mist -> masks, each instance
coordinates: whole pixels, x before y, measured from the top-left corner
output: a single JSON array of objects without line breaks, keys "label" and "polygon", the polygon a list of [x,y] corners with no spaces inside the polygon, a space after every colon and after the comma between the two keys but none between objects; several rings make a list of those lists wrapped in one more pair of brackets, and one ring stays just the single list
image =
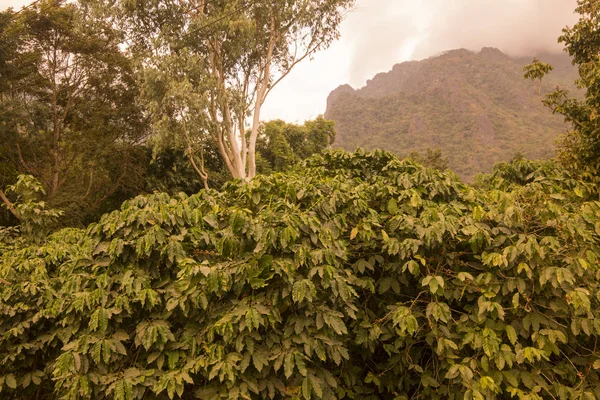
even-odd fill
[{"label": "mist", "polygon": [[377,72],[387,71],[397,62],[430,57],[446,50],[461,48],[478,51],[483,47],[496,47],[510,55],[523,56],[541,52],[561,52],[563,47],[556,42],[564,26],[572,26],[578,18],[574,11],[577,4],[576,0],[359,0],[356,9],[350,16],[345,27],[352,27],[345,33],[352,43],[352,57],[350,65],[350,83],[354,86],[361,86]]}]

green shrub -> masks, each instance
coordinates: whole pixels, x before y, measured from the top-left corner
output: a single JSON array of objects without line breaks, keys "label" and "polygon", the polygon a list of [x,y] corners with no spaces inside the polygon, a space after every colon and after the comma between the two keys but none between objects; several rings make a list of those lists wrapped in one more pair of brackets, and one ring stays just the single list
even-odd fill
[{"label": "green shrub", "polygon": [[492,184],[478,191],[461,183],[454,174],[427,169],[384,152],[330,153],[308,159],[297,172],[259,177],[248,183],[229,183],[222,192],[204,191],[192,196],[159,194],[135,198],[84,231],[64,230],[52,235],[44,245],[5,252],[0,259],[0,384],[2,399],[45,398],[77,399],[250,398],[399,399],[600,398],[599,304],[600,203],[588,200],[591,192],[584,185],[566,186],[562,177],[540,177],[522,186],[514,184],[506,191]]}]

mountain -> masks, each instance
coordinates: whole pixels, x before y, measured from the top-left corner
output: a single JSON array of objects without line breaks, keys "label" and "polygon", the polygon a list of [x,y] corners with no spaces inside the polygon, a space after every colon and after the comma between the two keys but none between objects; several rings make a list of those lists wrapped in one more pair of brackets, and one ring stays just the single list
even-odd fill
[{"label": "mountain", "polygon": [[478,172],[489,172],[496,162],[508,160],[518,153],[533,159],[553,157],[556,138],[568,128],[562,118],[554,115],[541,102],[541,97],[559,86],[574,92],[577,72],[566,54],[537,54],[538,59],[554,65],[554,71],[543,80],[540,93],[540,84],[523,78],[523,66],[531,62],[533,57],[512,58],[495,48],[484,48],[478,53],[462,49],[448,51],[441,55],[420,61],[412,61],[395,65],[391,71],[378,74],[362,88],[356,90],[348,85],[340,86],[329,95],[325,117],[336,121],[338,134],[334,145],[351,151],[359,146],[367,149],[380,148],[405,156],[412,151],[419,151],[439,147],[449,160],[449,166],[464,179],[471,180]]}]

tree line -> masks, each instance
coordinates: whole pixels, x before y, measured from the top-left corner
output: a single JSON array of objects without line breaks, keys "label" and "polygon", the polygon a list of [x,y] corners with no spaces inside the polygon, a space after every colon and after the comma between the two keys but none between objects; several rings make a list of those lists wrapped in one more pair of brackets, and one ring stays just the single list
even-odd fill
[{"label": "tree line", "polygon": [[[251,179],[258,172],[284,170],[293,162],[325,149],[335,136],[334,125],[320,117],[301,126],[274,121],[266,124],[261,121],[261,108],[270,91],[301,61],[329,45],[337,36],[343,13],[354,2],[347,0],[290,2],[244,1],[208,1],[164,3],[160,2],[117,2],[110,5],[104,2],[40,0],[17,12],[8,9],[0,15],[0,101],[2,108],[0,115],[0,189],[15,183],[19,174],[33,175],[42,185],[48,205],[66,211],[64,223],[77,224],[88,222],[136,194],[157,190],[194,192],[202,187],[219,186],[230,178]],[[9,204],[15,199],[2,190],[5,224],[20,218]]]}]

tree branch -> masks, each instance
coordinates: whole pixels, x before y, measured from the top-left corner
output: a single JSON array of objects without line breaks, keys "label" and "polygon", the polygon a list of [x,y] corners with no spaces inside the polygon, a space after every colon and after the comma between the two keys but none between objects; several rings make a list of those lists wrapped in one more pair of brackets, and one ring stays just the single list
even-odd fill
[{"label": "tree branch", "polygon": [[18,219],[21,220],[21,218],[13,203],[6,197],[5,193],[1,190],[0,191],[0,198],[6,206],[11,213]]},{"label": "tree branch", "polygon": [[295,59],[289,67],[282,74],[279,78],[272,83],[264,96],[266,98],[272,89],[289,74],[294,67],[309,56],[317,51],[317,49],[321,42],[319,42],[307,50],[305,54],[304,54],[299,58]]},{"label": "tree branch", "polygon": [[24,169],[27,173],[32,174],[31,170],[25,161],[23,157],[19,142],[17,140],[15,143],[19,160]]},{"label": "tree branch", "polygon": [[187,125],[186,121],[184,117],[182,117],[182,121],[184,126],[184,134],[187,146],[187,153],[193,168],[203,181],[204,187],[207,191],[209,189],[208,180],[208,174],[204,167],[204,161],[203,150],[201,153],[201,162],[200,169],[197,165],[194,159],[194,154],[190,137],[187,129]]},{"label": "tree branch", "polygon": [[93,180],[93,171],[94,173],[93,165],[91,169],[90,167],[90,172],[88,185],[86,191],[86,192],[82,200],[85,200],[89,195],[91,191]]}]

